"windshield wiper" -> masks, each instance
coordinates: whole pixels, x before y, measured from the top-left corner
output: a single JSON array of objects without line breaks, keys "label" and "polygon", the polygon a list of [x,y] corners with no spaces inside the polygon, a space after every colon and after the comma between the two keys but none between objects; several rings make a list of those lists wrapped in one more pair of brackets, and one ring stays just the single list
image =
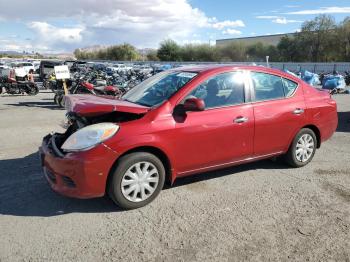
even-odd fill
[{"label": "windshield wiper", "polygon": [[145,104],[147,103],[135,102],[127,99],[123,99],[123,101],[125,101],[136,104],[148,107],[151,107],[153,105]]}]

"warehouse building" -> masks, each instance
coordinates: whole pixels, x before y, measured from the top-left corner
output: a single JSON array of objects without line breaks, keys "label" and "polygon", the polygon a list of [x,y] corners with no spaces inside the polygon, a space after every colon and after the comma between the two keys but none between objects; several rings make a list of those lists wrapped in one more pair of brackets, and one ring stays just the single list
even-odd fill
[{"label": "warehouse building", "polygon": [[250,45],[255,44],[260,42],[260,43],[268,45],[272,45],[277,46],[282,37],[289,36],[287,37],[292,37],[296,34],[294,33],[288,33],[284,34],[266,35],[260,36],[246,37],[238,38],[222,39],[216,40],[216,45],[218,46],[222,46],[233,43],[241,43],[245,45]]}]

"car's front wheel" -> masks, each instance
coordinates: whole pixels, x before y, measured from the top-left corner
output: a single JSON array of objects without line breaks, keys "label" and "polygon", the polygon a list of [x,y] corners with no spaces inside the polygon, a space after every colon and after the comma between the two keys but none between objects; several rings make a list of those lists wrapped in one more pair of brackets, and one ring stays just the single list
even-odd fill
[{"label": "car's front wheel", "polygon": [[125,209],[132,209],[141,207],[146,205],[155,199],[163,187],[165,179],[165,170],[163,164],[155,155],[145,152],[134,152],[126,155],[120,158],[115,168],[109,181],[108,190],[109,195],[114,202],[119,206]]},{"label": "car's front wheel", "polygon": [[301,167],[307,165],[311,161],[315,154],[317,146],[317,139],[315,133],[311,129],[307,128],[303,128],[298,132],[293,141],[285,157],[287,163],[293,167]]}]

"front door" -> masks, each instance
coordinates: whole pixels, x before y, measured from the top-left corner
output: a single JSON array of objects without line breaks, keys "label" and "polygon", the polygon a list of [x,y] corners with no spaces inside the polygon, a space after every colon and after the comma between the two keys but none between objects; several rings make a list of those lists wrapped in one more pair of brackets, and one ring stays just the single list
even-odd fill
[{"label": "front door", "polygon": [[198,112],[187,112],[183,121],[176,121],[175,125],[176,135],[173,141],[173,144],[179,175],[184,175],[205,169],[209,167],[216,167],[251,157],[253,153],[254,119],[252,104],[245,104],[245,83],[244,74],[240,72],[230,72],[217,75],[209,79],[197,87],[188,95],[184,99],[191,97],[195,97],[203,99],[206,105],[206,110]]}]

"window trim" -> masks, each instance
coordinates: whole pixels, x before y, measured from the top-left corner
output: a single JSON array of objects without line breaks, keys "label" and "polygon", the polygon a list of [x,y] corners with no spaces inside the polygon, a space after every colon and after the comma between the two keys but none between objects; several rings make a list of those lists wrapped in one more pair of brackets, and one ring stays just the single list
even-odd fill
[{"label": "window trim", "polygon": [[[239,72],[243,74],[244,78],[244,102],[242,103],[229,105],[217,106],[218,107],[205,108],[204,112],[207,111],[215,109],[219,109],[223,108],[239,106],[247,104],[251,102],[252,100],[252,96],[250,86],[250,82],[249,77],[248,70],[240,69],[236,69],[234,70],[226,71],[222,72],[212,75],[210,75],[203,80],[203,81],[187,92],[182,98],[178,100],[175,107],[182,103],[187,96],[202,84],[212,78],[223,74],[235,73]],[[197,112],[190,112],[193,113],[197,113],[202,112],[204,111],[201,111]]]},{"label": "window trim", "polygon": [[[299,88],[300,84],[297,82],[286,77],[279,75],[275,73],[266,72],[262,71],[252,70],[247,70],[247,74],[249,85],[250,93],[251,95],[251,99],[250,103],[253,104],[257,103],[273,101],[277,101],[286,99],[290,99],[294,97],[296,93]],[[255,91],[252,80],[251,74],[252,72],[255,73],[261,73],[271,75],[278,77],[282,79],[284,78],[285,79],[293,82],[297,84],[297,86],[294,91],[290,96],[285,96],[282,98],[278,98],[263,100],[256,101],[255,92]],[[283,90],[284,95],[285,95],[285,91]]]},{"label": "window trim", "polygon": [[[285,96],[285,98],[288,98],[293,97],[297,90],[299,86],[299,83],[295,82],[296,81],[290,80],[291,79],[284,77],[280,77],[284,80],[287,80],[294,83],[295,85],[296,83],[296,88],[294,90],[289,96]],[[283,84],[284,86],[284,83]]]}]

